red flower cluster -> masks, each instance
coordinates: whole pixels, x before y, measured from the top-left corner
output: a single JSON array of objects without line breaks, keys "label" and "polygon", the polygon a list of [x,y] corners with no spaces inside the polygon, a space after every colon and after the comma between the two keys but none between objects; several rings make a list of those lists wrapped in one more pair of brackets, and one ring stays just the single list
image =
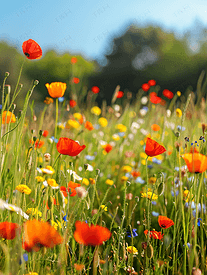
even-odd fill
[{"label": "red flower cluster", "polygon": [[97,225],[93,225],[93,223],[90,227],[87,223],[79,221],[76,221],[75,225],[76,229],[76,230],[74,233],[74,237],[76,241],[80,244],[93,246],[101,245],[111,237],[111,233],[107,228]]},{"label": "red flower cluster", "polygon": [[142,90],[146,92],[150,89],[150,85],[148,83],[144,83],[144,85],[143,83],[141,87],[142,89]]},{"label": "red flower cluster", "polygon": [[152,79],[153,80],[149,80],[148,83],[150,86],[155,86],[156,85],[156,81]]},{"label": "red flower cluster", "polygon": [[104,149],[108,154],[112,149],[113,147],[109,144],[107,144],[108,145],[105,145]]},{"label": "red flower cluster", "polygon": [[1,222],[0,225],[0,237],[6,239],[11,240],[15,238],[18,231],[19,231],[20,234],[20,226],[18,224],[6,221],[7,222]]},{"label": "red flower cluster", "polygon": [[69,103],[70,107],[73,108],[77,105],[76,101],[74,100],[70,100]]},{"label": "red flower cluster", "polygon": [[155,104],[159,104],[162,100],[160,97],[159,98],[155,92],[151,92],[150,95],[150,99],[151,103]]},{"label": "red flower cluster", "polygon": [[164,96],[169,99],[171,99],[175,96],[174,95],[170,90],[166,89],[164,89],[162,93],[163,95]]},{"label": "red flower cluster", "polygon": [[99,87],[95,86],[94,85],[91,89],[91,91],[95,94],[99,93],[100,91]]},{"label": "red flower cluster", "polygon": [[[165,234],[163,234],[160,232],[153,230],[154,231],[150,231],[150,236],[149,234],[150,238],[152,238],[162,240],[164,235]],[[148,230],[145,230],[144,233],[146,235],[148,235]]]},{"label": "red flower cluster", "polygon": [[[63,186],[60,187],[60,191],[63,193],[64,197],[67,197],[68,195],[69,193],[71,197],[75,196],[77,193],[75,189],[76,187],[80,187],[82,185],[77,183],[76,183],[72,181],[71,180],[68,184],[68,188],[67,188]],[[68,190],[68,194],[67,192]]]},{"label": "red flower cluster", "polygon": [[76,77],[73,78],[73,83],[78,84],[80,81],[80,79]]},{"label": "red flower cluster", "polygon": [[124,96],[124,92],[122,91],[118,91],[117,96],[115,97],[120,98],[122,98]]}]

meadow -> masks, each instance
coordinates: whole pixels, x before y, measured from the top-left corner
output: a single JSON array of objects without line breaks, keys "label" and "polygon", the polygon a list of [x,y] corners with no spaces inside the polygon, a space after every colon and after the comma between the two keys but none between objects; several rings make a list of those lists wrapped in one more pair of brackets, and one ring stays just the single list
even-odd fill
[{"label": "meadow", "polygon": [[[16,88],[12,92],[9,84],[9,72],[5,72],[5,78],[1,87],[2,94],[0,128],[0,218],[0,274],[38,275],[71,274],[206,274],[206,201],[207,197],[206,174],[207,165],[206,148],[206,106],[202,91],[201,78],[198,84],[197,95],[192,91],[178,91],[174,94],[168,89],[162,90],[162,96],[157,96],[160,90],[159,83],[152,79],[137,88],[136,99],[132,101],[132,93],[122,92],[118,85],[114,93],[109,107],[104,100],[100,108],[95,102],[100,88],[94,86],[81,96],[76,94],[76,86],[79,82],[77,77],[72,76],[72,91],[67,90],[68,79],[63,82],[44,83],[49,95],[44,102],[44,107],[38,115],[35,114],[35,103],[30,103],[30,98],[38,83],[37,79],[26,95],[23,110],[16,112],[15,100],[21,96],[21,91],[24,87],[20,84],[22,65],[17,81]],[[23,43],[24,62],[29,62],[42,56],[41,47],[31,39]],[[75,67],[79,59],[73,56],[71,63]],[[87,100],[80,105],[84,96]]]}]

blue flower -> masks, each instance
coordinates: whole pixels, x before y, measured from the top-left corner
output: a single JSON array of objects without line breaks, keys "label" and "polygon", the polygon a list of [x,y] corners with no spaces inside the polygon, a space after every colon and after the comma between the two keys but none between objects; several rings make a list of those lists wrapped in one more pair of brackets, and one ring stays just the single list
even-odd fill
[{"label": "blue flower", "polygon": [[57,143],[58,141],[58,139],[57,139],[53,136],[51,137],[54,142]]},{"label": "blue flower", "polygon": [[153,167],[153,165],[148,165],[147,167],[150,169],[154,168]]},{"label": "blue flower", "polygon": [[95,156],[86,155],[85,158],[90,161],[94,160],[95,158]]},{"label": "blue flower", "polygon": [[148,111],[148,107],[147,106],[143,106],[143,108],[142,109],[146,111]]},{"label": "blue flower", "polygon": [[152,161],[153,163],[160,164],[162,163],[162,161],[157,159],[158,158],[153,158]]},{"label": "blue flower", "polygon": [[158,203],[155,201],[150,202],[154,205],[156,205]]},{"label": "blue flower", "polygon": [[[180,132],[181,130],[181,126],[179,125],[178,124],[177,128]],[[186,128],[184,127],[182,127],[182,131],[185,131]]]},{"label": "blue flower", "polygon": [[124,137],[125,136],[125,132],[120,132],[117,134],[121,137]]},{"label": "blue flower", "polygon": [[127,231],[127,237],[131,237],[130,238],[132,237],[134,237],[138,236],[137,231],[136,233],[137,229],[132,229],[132,236],[131,236],[131,232],[129,231]]},{"label": "blue flower", "polygon": [[65,98],[63,97],[59,97],[58,100],[59,102],[63,102]]},{"label": "blue flower", "polygon": [[[175,193],[177,197],[179,193],[179,190],[178,189]],[[174,198],[174,193],[175,192],[171,191],[171,194]]]},{"label": "blue flower", "polygon": [[152,211],[152,215],[156,217],[160,215],[158,212]]},{"label": "blue flower", "polygon": [[199,218],[198,219],[197,225],[200,227],[200,224],[202,220],[203,219]]},{"label": "blue flower", "polygon": [[141,177],[137,177],[135,181],[137,183],[144,184],[145,182]]},{"label": "blue flower", "polygon": [[23,255],[24,260],[27,261],[28,261],[28,255],[29,254],[25,253]]}]

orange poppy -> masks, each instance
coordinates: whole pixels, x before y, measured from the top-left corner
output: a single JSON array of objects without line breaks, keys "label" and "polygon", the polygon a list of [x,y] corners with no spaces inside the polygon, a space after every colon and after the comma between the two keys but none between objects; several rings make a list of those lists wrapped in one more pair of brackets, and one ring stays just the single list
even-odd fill
[{"label": "orange poppy", "polygon": [[[154,231],[150,231],[150,238],[152,238],[162,240],[164,235],[165,234],[163,234],[160,232],[153,230]],[[148,230],[145,230],[144,233],[146,236],[148,234]]]},{"label": "orange poppy", "polygon": [[18,224],[6,221],[7,222],[1,222],[0,225],[0,237],[6,239],[11,240],[15,238],[18,230],[20,234],[20,228]]},{"label": "orange poppy", "polygon": [[95,86],[94,85],[91,89],[91,91],[95,94],[99,93],[100,90],[99,87]]},{"label": "orange poppy", "polygon": [[76,187],[80,187],[82,185],[77,183],[76,183],[72,181],[71,180],[68,184],[68,188],[67,189],[71,197],[75,196],[77,193],[75,189]]},{"label": "orange poppy", "polygon": [[149,156],[151,157],[159,155],[165,152],[166,150],[163,146],[158,143],[150,138],[147,138],[146,146],[145,149],[145,153]]},{"label": "orange poppy", "polygon": [[71,59],[71,63],[74,64],[79,60],[75,57],[72,57]]},{"label": "orange poppy", "polygon": [[25,231],[23,243],[23,249],[24,249],[29,252],[34,251],[39,251],[41,247],[48,247],[53,248],[54,246],[62,243],[63,239],[60,234],[56,231],[54,227],[49,224],[48,222],[40,221],[33,219],[35,220],[30,220],[25,223],[24,226],[24,231]]},{"label": "orange poppy", "polygon": [[77,105],[76,101],[74,100],[70,100],[69,103],[70,107],[73,108]]},{"label": "orange poppy", "polygon": [[86,148],[86,146],[84,145],[80,146],[79,143],[71,139],[64,137],[66,138],[61,137],[58,142],[57,145],[57,149],[60,154],[72,156],[77,156],[80,152]]},{"label": "orange poppy", "polygon": [[23,41],[22,48],[23,52],[25,56],[29,59],[40,59],[42,56],[42,50],[38,43],[31,39],[28,40],[24,42]]},{"label": "orange poppy", "polygon": [[66,190],[66,187],[62,186],[61,185],[60,190],[63,194],[65,198],[66,196],[67,198],[68,194]]},{"label": "orange poppy", "polygon": [[[35,143],[35,148],[38,148],[36,147],[40,148],[44,145],[44,141],[39,141],[39,139],[37,139]],[[33,144],[34,142],[34,140],[33,142],[30,138],[29,142]]]},{"label": "orange poppy", "polygon": [[143,83],[141,87],[142,89],[142,90],[146,92],[150,89],[150,85],[148,83],[144,83],[144,85]]},{"label": "orange poppy", "polygon": [[76,229],[76,230],[74,233],[74,237],[75,239],[79,244],[88,245],[94,246],[101,245],[111,237],[111,233],[107,228],[97,225],[93,225],[93,223],[90,227],[87,223],[79,221],[76,221],[75,225]]},{"label": "orange poppy", "polygon": [[66,83],[58,82],[52,82],[51,84],[47,83],[45,85],[47,89],[49,94],[52,98],[56,98],[63,97],[64,94],[66,89]]},{"label": "orange poppy", "polygon": [[94,128],[91,122],[87,121],[86,121],[85,125],[84,125],[86,129],[88,129],[90,131],[94,129]]},{"label": "orange poppy", "polygon": [[4,124],[7,123],[5,124],[14,123],[16,122],[16,120],[15,116],[12,112],[8,111],[4,111],[2,115],[2,123]]},{"label": "orange poppy", "polygon": [[201,173],[205,171],[206,171],[207,167],[207,158],[206,156],[199,153],[198,153],[197,149],[194,148],[193,150],[192,147],[190,153],[183,154],[181,157],[184,159],[188,168],[189,172],[194,173]]},{"label": "orange poppy", "polygon": [[141,173],[137,171],[132,171],[131,174],[133,178],[136,178],[141,175]]},{"label": "orange poppy", "polygon": [[156,124],[152,124],[154,125],[151,125],[151,129],[154,131],[159,131],[160,130],[160,126]]},{"label": "orange poppy", "polygon": [[73,78],[73,83],[78,84],[80,81],[80,79],[76,77]]},{"label": "orange poppy", "polygon": [[49,133],[47,130],[44,130],[42,135],[45,137],[47,137]]},{"label": "orange poppy", "polygon": [[104,149],[108,154],[112,149],[113,147],[109,144],[107,144],[108,145],[105,145]]},{"label": "orange poppy", "polygon": [[170,219],[165,216],[159,216],[158,218],[158,222],[160,227],[166,229],[172,226],[173,224],[174,226],[174,222]]},{"label": "orange poppy", "polygon": [[78,271],[82,271],[85,267],[85,265],[83,264],[78,264],[74,263],[74,268]]}]

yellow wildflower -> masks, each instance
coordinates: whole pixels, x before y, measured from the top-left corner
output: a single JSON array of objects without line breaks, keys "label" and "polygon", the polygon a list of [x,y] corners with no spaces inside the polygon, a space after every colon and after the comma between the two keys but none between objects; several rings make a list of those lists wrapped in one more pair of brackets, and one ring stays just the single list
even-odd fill
[{"label": "yellow wildflower", "polygon": [[28,208],[26,212],[29,216],[31,213],[32,216],[36,216],[37,215],[41,217],[42,217],[42,212],[38,211],[38,209],[36,208]]},{"label": "yellow wildflower", "polygon": [[150,177],[149,180],[150,185],[151,184],[155,184],[156,180],[156,177]]},{"label": "yellow wildflower", "polygon": [[129,117],[133,118],[136,117],[136,112],[132,111],[129,112]]},{"label": "yellow wildflower", "polygon": [[144,145],[144,141],[142,139],[140,142],[141,147],[142,146]]},{"label": "yellow wildflower", "polygon": [[44,103],[48,105],[52,103],[53,103],[53,99],[49,97],[46,97],[44,101]]},{"label": "yellow wildflower", "polygon": [[84,183],[87,187],[89,184],[89,180],[87,178],[83,178],[82,183],[83,185]]},{"label": "yellow wildflower", "polygon": [[21,184],[17,186],[16,189],[17,190],[22,193],[24,193],[28,195],[30,194],[32,190],[26,185],[22,184]]},{"label": "yellow wildflower", "polygon": [[111,185],[111,187],[114,183],[114,181],[109,179],[107,179],[105,183],[108,185]]},{"label": "yellow wildflower", "polygon": [[177,117],[181,117],[182,116],[182,112],[181,109],[177,108],[176,111],[176,115]]},{"label": "yellow wildflower", "polygon": [[100,118],[99,118],[98,122],[102,127],[106,127],[108,124],[108,122],[106,118],[102,117]]},{"label": "yellow wildflower", "polygon": [[74,118],[78,119],[78,120],[82,118],[82,115],[79,113],[75,113],[73,114]]},{"label": "yellow wildflower", "polygon": [[91,184],[95,184],[96,183],[95,179],[91,178],[89,178],[89,180]]},{"label": "yellow wildflower", "polygon": [[181,92],[179,91],[177,91],[177,96],[180,97],[181,96]]},{"label": "yellow wildflower", "polygon": [[53,227],[57,230],[59,226],[59,228],[62,228],[61,223],[58,221],[56,222],[52,220],[50,222]]},{"label": "yellow wildflower", "polygon": [[51,175],[55,173],[55,171],[52,167],[48,165],[48,166],[45,167],[47,168],[41,168],[41,171],[46,174],[51,174]]},{"label": "yellow wildflower", "polygon": [[92,113],[98,116],[101,114],[101,109],[99,107],[95,106],[91,108],[91,113]]},{"label": "yellow wildflower", "polygon": [[138,254],[138,250],[133,246],[128,246],[127,248],[127,252],[131,253],[132,254]]},{"label": "yellow wildflower", "polygon": [[58,187],[59,186],[56,181],[55,179],[48,179],[47,182],[49,186],[54,187]]},{"label": "yellow wildflower", "polygon": [[122,169],[123,172],[131,172],[132,171],[132,167],[130,166],[123,166]]},{"label": "yellow wildflower", "polygon": [[158,195],[155,194],[150,191],[146,192],[148,193],[144,192],[141,194],[141,197],[145,198],[148,197],[148,199],[157,200],[158,199]]},{"label": "yellow wildflower", "polygon": [[117,124],[116,126],[116,130],[117,129],[121,132],[126,132],[127,131],[127,127],[125,125],[121,124]]},{"label": "yellow wildflower", "polygon": [[117,134],[113,134],[112,136],[113,140],[117,141],[120,140],[120,136]]},{"label": "yellow wildflower", "polygon": [[72,128],[79,129],[80,128],[80,124],[75,120],[71,120],[71,119],[67,121],[66,126],[67,129]]},{"label": "yellow wildflower", "polygon": [[45,181],[44,180],[44,178],[40,176],[38,176],[34,179],[36,179],[38,183]]},{"label": "yellow wildflower", "polygon": [[122,176],[121,179],[121,181],[127,181],[128,179],[128,177],[126,176]]},{"label": "yellow wildflower", "polygon": [[65,129],[65,127],[63,123],[58,123],[57,127],[60,129]]},{"label": "yellow wildflower", "polygon": [[99,206],[105,211],[107,211],[107,206],[103,205]]},{"label": "yellow wildflower", "polygon": [[34,272],[30,272],[25,275],[38,275],[38,273]]}]

